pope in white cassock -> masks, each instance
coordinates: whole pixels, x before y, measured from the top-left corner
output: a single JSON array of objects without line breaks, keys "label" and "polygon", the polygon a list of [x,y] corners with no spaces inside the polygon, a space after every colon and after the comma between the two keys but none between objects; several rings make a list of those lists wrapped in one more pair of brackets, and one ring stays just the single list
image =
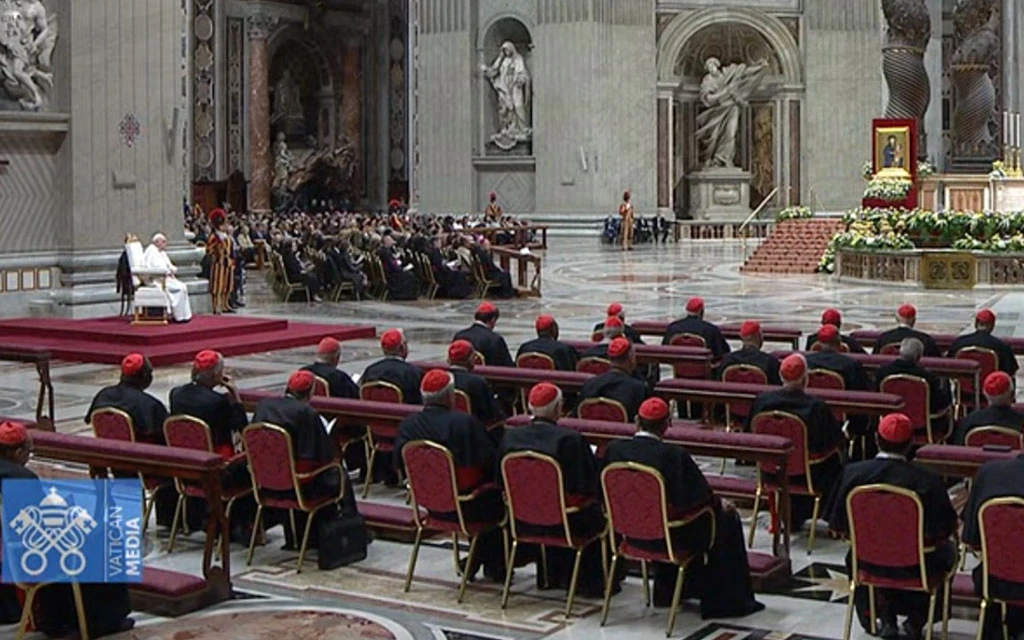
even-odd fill
[{"label": "pope in white cassock", "polygon": [[177,268],[170,259],[166,251],[167,238],[162,234],[158,233],[152,237],[152,242],[144,252],[143,260],[146,270],[161,271],[165,274],[166,295],[167,293],[169,307],[176,322],[188,322],[192,317],[187,285],[176,278]]}]

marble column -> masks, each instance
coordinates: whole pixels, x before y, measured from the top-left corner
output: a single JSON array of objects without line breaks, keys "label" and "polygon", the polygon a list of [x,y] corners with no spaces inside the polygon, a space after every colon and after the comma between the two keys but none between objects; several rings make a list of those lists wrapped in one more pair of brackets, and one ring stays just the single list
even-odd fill
[{"label": "marble column", "polygon": [[670,170],[671,164],[671,124],[670,120],[671,104],[671,96],[659,96],[657,103],[657,205],[660,210],[668,210],[671,206],[670,196],[671,184]]},{"label": "marble column", "polygon": [[250,172],[249,181],[249,210],[258,213],[271,211],[272,168],[270,154],[270,114],[268,37],[277,21],[276,17],[255,13],[247,18],[247,29],[250,42],[249,99]]},{"label": "marble column", "polygon": [[363,195],[363,187],[365,172],[362,133],[362,100],[363,94],[362,75],[362,56],[363,38],[352,36],[345,39],[342,61],[342,107],[341,128],[342,134],[353,146],[358,163],[354,181],[357,186],[357,195]]}]

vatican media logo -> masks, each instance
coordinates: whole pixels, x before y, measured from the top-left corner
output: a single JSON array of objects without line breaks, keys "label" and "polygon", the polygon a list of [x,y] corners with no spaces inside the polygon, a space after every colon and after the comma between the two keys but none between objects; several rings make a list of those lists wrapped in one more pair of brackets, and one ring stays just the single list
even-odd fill
[{"label": "vatican media logo", "polygon": [[2,582],[98,582],[115,583],[142,582],[142,488],[139,480],[109,480],[5,479],[0,486],[3,545]]}]

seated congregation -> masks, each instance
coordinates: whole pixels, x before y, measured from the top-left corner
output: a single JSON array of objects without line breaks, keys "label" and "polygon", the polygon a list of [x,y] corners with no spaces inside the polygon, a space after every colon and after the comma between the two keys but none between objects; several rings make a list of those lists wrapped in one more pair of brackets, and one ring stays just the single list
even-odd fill
[{"label": "seated congregation", "polygon": [[[536,563],[536,587],[566,592],[567,617],[576,595],[603,599],[602,623],[609,621],[609,601],[621,588],[628,560],[641,563],[644,583],[653,564],[653,605],[667,608],[670,634],[682,599],[698,599],[703,618],[743,617],[764,608],[755,598],[742,522],[733,501],[715,492],[717,476],[706,475],[677,439],[679,428],[728,429],[788,439],[791,463],[783,494],[767,468],[759,465],[751,540],[761,499],[769,501],[775,529],[798,530],[810,521],[810,550],[817,521],[826,520],[833,534],[850,540],[851,609],[865,630],[885,638],[931,636],[933,625],[948,615],[948,591],[964,548],[981,555],[972,585],[984,603],[1009,603],[1005,621],[999,606],[981,607],[983,637],[1024,630],[1018,602],[1023,584],[988,569],[1020,561],[1003,556],[1007,523],[1022,522],[1024,511],[1023,457],[987,463],[975,474],[964,513],[956,513],[942,477],[914,460],[920,450],[944,443],[1021,451],[1024,416],[1014,407],[1016,362],[1011,346],[994,336],[995,314],[985,309],[975,317],[975,331],[948,344],[915,329],[916,309],[900,306],[896,328],[877,337],[870,357],[854,337],[841,334],[841,313],[830,308],[803,353],[774,354],[764,351],[766,328],[751,319],[735,332],[743,347],[734,351],[721,328],[704,319],[705,302],[696,297],[686,304],[687,316],[665,326],[656,352],[626,320],[622,305],[612,305],[589,346],[561,339],[556,318],[545,314],[535,320],[537,338],[521,345],[514,356],[498,329],[500,310],[488,301],[478,306],[471,325],[453,335],[446,364],[410,362],[407,338],[399,328],[381,334],[381,356],[356,381],[340,367],[341,345],[331,337],[320,342],[315,361],[287,378],[283,393],[261,398],[249,416],[243,394],[224,372],[224,357],[211,349],[195,355],[191,379],[171,392],[168,408],[147,392],[154,369],[140,353],[123,359],[120,382],[97,393],[86,419],[100,438],[113,432],[109,422],[119,419],[136,441],[180,447],[176,427],[201,425],[209,449],[223,458],[225,488],[240,490],[230,510],[231,540],[248,545],[250,561],[265,530],[282,523],[301,570],[306,549],[318,549],[318,565],[325,570],[365,557],[367,536],[360,513],[372,484],[379,482],[408,489],[416,531],[404,589],[412,589],[422,538],[441,532],[470,541],[469,552],[453,569],[461,578],[458,600],[479,575],[502,586],[505,607],[517,571]],[[409,410],[385,424],[356,425],[344,419],[328,431],[326,419],[344,417],[344,411],[317,413],[320,397],[349,399],[364,406],[407,405]],[[723,390],[717,403],[683,401],[659,370],[679,355],[707,358],[705,370],[671,367],[674,377],[700,377]],[[208,510],[201,497],[156,494],[156,525],[199,529]],[[32,432],[7,423],[0,427],[0,475],[22,477]],[[279,466],[286,456],[295,489],[263,486],[262,465]],[[559,423],[570,416],[587,425],[627,426],[612,442],[592,440],[590,431]],[[941,363],[961,359],[975,363],[972,376],[953,381]],[[125,626],[128,610],[122,606],[112,620],[97,618],[96,636]],[[824,391],[859,393],[839,412],[818,394]],[[101,616],[87,602],[108,596],[82,584],[87,616]],[[361,501],[348,481],[358,470],[364,484]],[[74,627],[74,617],[49,608],[53,619]],[[19,615],[17,600],[6,599],[9,618]],[[877,409],[878,399],[888,399],[900,410]],[[532,417],[521,423],[507,418],[519,412]]]}]

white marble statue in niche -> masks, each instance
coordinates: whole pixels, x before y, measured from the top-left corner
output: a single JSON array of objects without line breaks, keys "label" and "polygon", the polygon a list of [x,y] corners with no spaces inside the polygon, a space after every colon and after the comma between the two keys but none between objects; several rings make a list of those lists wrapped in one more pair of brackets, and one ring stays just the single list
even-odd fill
[{"label": "white marble statue in niche", "polygon": [[0,0],[0,87],[25,110],[40,110],[45,104],[48,92],[53,86],[52,56],[58,34],[55,15],[48,15],[45,6],[38,0]]},{"label": "white marble statue in niche", "polygon": [[738,132],[741,113],[748,105],[749,97],[761,82],[769,66],[768,61],[762,61],[749,66],[742,64],[733,64],[723,69],[719,60],[711,56],[705,63],[706,74],[702,82],[699,95],[701,102],[706,108],[697,117],[697,130],[695,135],[699,143],[705,168],[734,168]]},{"label": "white marble statue in niche", "polygon": [[497,107],[500,130],[491,136],[492,143],[505,151],[513,149],[518,143],[530,140],[532,133],[529,116],[531,97],[531,78],[524,59],[511,41],[505,41],[501,46],[500,52],[492,64],[481,69],[489,80],[497,96]]}]

